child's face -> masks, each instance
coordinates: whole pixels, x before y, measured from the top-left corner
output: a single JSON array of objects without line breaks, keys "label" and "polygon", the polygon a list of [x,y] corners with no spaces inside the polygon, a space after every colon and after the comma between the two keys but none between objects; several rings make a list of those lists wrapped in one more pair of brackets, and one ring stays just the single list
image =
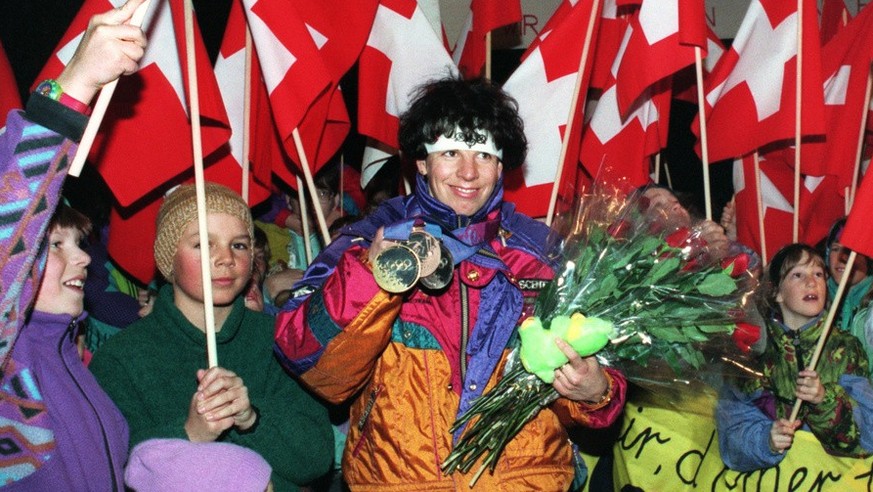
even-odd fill
[{"label": "child's face", "polygon": [[46,267],[35,303],[35,310],[55,314],[68,314],[75,317],[83,312],[84,293],[83,289],[87,274],[86,269],[91,260],[89,255],[81,249],[82,233],[75,228],[55,227],[48,236],[48,254]]},{"label": "child's face", "polygon": [[817,316],[823,311],[826,299],[826,278],[824,267],[805,253],[800,262],[789,270],[779,284],[776,302],[780,305],[785,323],[789,328],[796,329]]},{"label": "child's face", "polygon": [[[252,266],[252,247],[246,224],[236,216],[223,213],[208,213],[207,218],[207,226],[209,233],[209,245],[212,282],[213,302],[215,306],[229,306],[246,287],[251,276]],[[181,237],[175,253],[173,269],[175,305],[184,313],[203,313],[203,292],[201,276],[200,257],[201,247],[197,221],[193,220],[187,225]]]},{"label": "child's face", "polygon": [[[851,250],[843,246],[838,242],[834,242],[829,249],[828,262],[829,273],[836,283],[840,282],[846,266]],[[857,284],[866,278],[868,266],[867,261],[867,257],[862,255],[857,255],[851,271],[851,276],[848,281],[848,285],[852,286]]]}]

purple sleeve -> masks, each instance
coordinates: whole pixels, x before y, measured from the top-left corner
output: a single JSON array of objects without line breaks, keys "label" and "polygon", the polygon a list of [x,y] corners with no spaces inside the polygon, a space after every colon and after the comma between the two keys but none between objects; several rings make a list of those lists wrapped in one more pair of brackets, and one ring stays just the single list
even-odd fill
[{"label": "purple sleeve", "polygon": [[[24,112],[14,111],[9,114],[5,128],[0,135],[0,225],[0,321],[0,359],[3,365],[29,310],[32,306],[45,263],[46,253],[42,246],[48,223],[58,203],[61,187],[66,176],[68,164],[76,149],[76,143],[61,134],[31,121],[30,103],[26,119]],[[48,118],[52,105],[41,100],[38,110],[41,118]],[[64,119],[62,114],[57,119]]]}]

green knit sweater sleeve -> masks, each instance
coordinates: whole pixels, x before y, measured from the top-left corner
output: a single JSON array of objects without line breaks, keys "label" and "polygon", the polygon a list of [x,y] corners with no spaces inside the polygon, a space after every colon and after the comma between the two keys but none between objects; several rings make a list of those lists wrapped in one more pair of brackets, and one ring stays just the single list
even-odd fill
[{"label": "green knit sweater sleeve", "polygon": [[[248,432],[230,431],[224,440],[245,446],[259,452],[273,467],[273,484],[276,490],[295,490],[294,484],[306,484],[326,474],[331,468],[334,450],[333,435],[326,409],[299,386],[297,382],[284,372],[275,357],[269,352],[264,359],[259,374],[248,372],[243,378],[248,389],[251,403],[257,408],[259,416],[255,429]],[[254,337],[249,347],[272,345],[273,321],[271,317],[263,317],[258,313],[250,313],[243,322],[247,325],[238,335],[245,338]],[[270,320],[265,325],[261,320],[266,318]]]}]

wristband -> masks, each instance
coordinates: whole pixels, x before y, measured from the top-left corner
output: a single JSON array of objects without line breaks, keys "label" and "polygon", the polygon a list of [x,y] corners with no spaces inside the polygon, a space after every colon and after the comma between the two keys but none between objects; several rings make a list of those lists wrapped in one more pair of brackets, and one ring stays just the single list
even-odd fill
[{"label": "wristband", "polygon": [[601,369],[603,373],[607,380],[607,386],[603,394],[598,401],[584,401],[583,403],[595,409],[602,408],[606,406],[610,403],[612,399],[612,395],[614,387],[614,382],[612,377],[605,370]]},{"label": "wristband", "polygon": [[65,106],[78,112],[87,115],[89,115],[92,109],[86,104],[73,97],[66,93],[62,93],[58,101]]},{"label": "wristband", "polygon": [[47,79],[40,83],[36,88],[34,92],[56,101],[73,110],[86,115],[90,114],[90,107],[86,104],[65,93],[59,83],[53,79]]}]

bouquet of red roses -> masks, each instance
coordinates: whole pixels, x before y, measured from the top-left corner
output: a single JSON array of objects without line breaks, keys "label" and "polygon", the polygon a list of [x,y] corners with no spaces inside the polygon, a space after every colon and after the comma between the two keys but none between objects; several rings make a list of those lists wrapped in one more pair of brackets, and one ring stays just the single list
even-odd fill
[{"label": "bouquet of red roses", "polygon": [[670,227],[670,218],[659,210],[649,209],[647,200],[636,193],[624,197],[618,190],[602,190],[583,196],[571,215],[555,228],[559,266],[553,280],[537,299],[535,316],[524,320],[519,330],[521,345],[512,352],[501,380],[456,421],[451,431],[467,427],[442,466],[445,472],[467,471],[485,455],[475,479],[487,468],[493,469],[503,448],[536,413],[559,397],[552,385],[554,370],[568,361],[553,341],[557,336],[565,340],[582,356],[596,354],[603,365],[630,361],[645,366],[653,357],[666,362],[677,373],[704,365],[703,351],[708,344],[730,339],[743,316],[757,283],[748,270],[751,258],[745,253],[717,260],[710,255],[707,243],[691,227]]}]

